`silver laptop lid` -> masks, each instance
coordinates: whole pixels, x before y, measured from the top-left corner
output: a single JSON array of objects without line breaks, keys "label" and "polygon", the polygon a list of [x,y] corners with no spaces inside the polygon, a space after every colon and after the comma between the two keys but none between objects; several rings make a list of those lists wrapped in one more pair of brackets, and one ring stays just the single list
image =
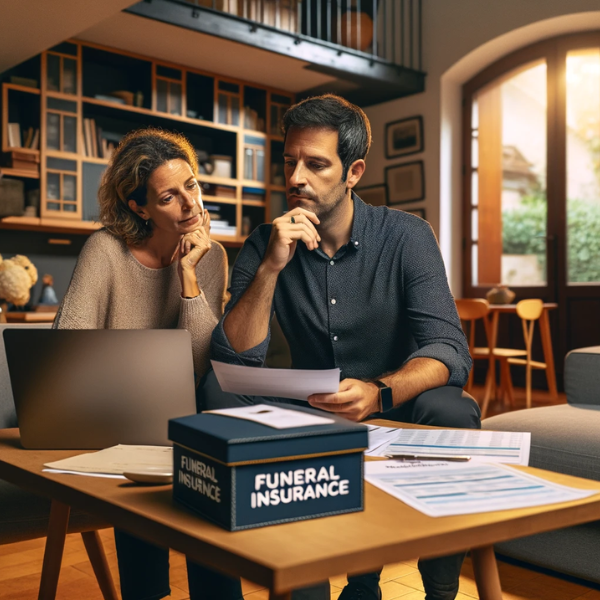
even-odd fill
[{"label": "silver laptop lid", "polygon": [[184,330],[82,330],[6,329],[3,333],[11,382],[22,443],[26,449],[97,449],[119,444],[168,445],[168,419],[196,413],[195,390],[190,333]]}]

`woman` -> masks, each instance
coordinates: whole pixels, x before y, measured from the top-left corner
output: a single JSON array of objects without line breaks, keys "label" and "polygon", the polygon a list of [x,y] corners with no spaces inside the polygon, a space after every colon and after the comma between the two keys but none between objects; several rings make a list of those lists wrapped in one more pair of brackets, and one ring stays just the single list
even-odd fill
[{"label": "woman", "polygon": [[[66,329],[159,329],[178,328],[187,329],[191,334],[195,373],[197,381],[208,371],[211,333],[222,314],[227,281],[227,258],[223,247],[209,239],[209,217],[202,207],[200,190],[197,181],[197,159],[194,149],[184,136],[150,128],[129,133],[120,143],[103,177],[99,191],[100,219],[105,228],[90,236],[82,250],[68,290],[60,307],[54,327]],[[123,600],[154,600],[169,595],[168,549],[156,547],[116,529],[115,534]],[[191,599],[242,600],[240,580],[231,579],[188,561],[188,577]]]}]

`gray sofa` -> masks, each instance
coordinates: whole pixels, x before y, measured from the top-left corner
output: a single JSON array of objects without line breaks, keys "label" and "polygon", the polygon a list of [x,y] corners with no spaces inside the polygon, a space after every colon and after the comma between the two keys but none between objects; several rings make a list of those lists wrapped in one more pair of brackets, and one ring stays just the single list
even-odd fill
[{"label": "gray sofa", "polygon": [[[485,419],[482,424],[483,429],[507,431],[530,431],[532,435],[530,466],[600,481],[600,346],[575,350],[569,353],[565,360],[565,388],[568,404],[555,406],[516,411]],[[523,538],[496,545],[497,552],[526,562],[590,581],[600,583],[600,561],[598,557],[600,546],[600,521]]]}]

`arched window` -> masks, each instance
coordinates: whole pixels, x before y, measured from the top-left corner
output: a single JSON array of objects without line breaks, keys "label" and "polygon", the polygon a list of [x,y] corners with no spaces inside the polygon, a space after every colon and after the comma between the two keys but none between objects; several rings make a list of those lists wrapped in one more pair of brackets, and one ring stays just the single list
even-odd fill
[{"label": "arched window", "polygon": [[482,297],[491,286],[501,283],[509,285],[517,294],[517,298],[536,297],[560,303],[555,318],[558,322],[560,355],[570,348],[600,343],[600,169],[600,33],[564,36],[536,44],[509,55],[482,71],[463,87],[464,145],[464,296]]}]

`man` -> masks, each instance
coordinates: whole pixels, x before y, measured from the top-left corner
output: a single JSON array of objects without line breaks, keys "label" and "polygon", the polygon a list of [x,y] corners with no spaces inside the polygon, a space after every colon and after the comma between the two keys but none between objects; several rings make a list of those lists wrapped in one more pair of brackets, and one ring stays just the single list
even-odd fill
[{"label": "man", "polygon": [[[294,368],[311,369],[341,368],[340,391],[334,394],[315,394],[308,399],[313,407],[336,413],[357,422],[375,414],[399,421],[450,427],[479,428],[481,415],[475,402],[460,389],[466,382],[471,362],[435,236],[426,221],[403,212],[365,205],[352,191],[365,171],[365,159],[371,140],[369,121],[362,110],[341,98],[329,95],[304,100],[288,110],[284,117],[286,190],[289,212],[254,231],[241,250],[232,274],[231,297],[224,316],[213,334],[213,357],[221,361],[252,366],[263,366],[270,335],[269,325],[273,310],[289,344]],[[458,590],[458,580],[463,554],[418,562],[428,600],[453,600]],[[350,578],[339,599],[381,599],[378,573]],[[222,393],[213,375],[208,376],[204,389],[206,406],[212,408],[263,401],[259,398],[239,397]]]}]

